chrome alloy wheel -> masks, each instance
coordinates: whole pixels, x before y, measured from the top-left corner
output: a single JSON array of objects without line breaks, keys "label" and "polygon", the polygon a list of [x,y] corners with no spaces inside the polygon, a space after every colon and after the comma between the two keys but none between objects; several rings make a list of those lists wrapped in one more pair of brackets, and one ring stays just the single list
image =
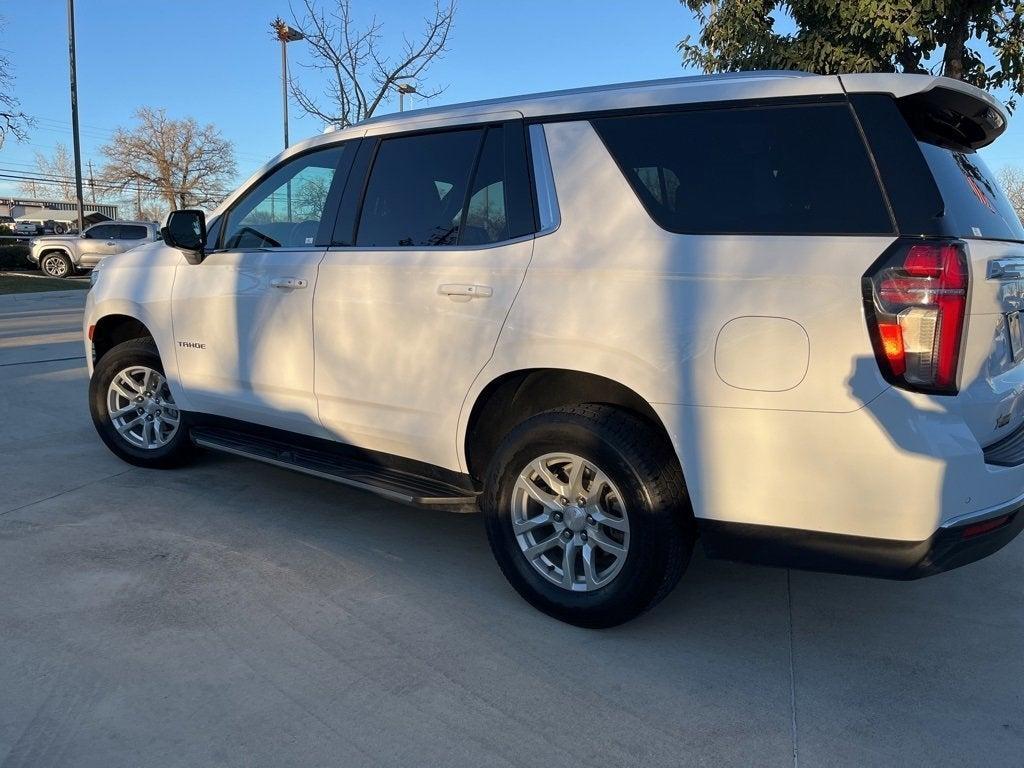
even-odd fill
[{"label": "chrome alloy wheel", "polygon": [[608,584],[617,576],[625,562],[629,544],[629,521],[622,495],[605,474],[591,462],[571,453],[550,453],[535,459],[520,472],[512,493],[511,522],[520,549],[533,568],[547,580],[567,590],[583,592],[595,590]]},{"label": "chrome alloy wheel", "polygon": [[107,400],[107,410],[113,426],[125,441],[134,447],[151,450],[164,446],[175,436],[180,424],[180,413],[175,405],[164,376],[156,370],[145,366],[135,365],[124,369],[115,375],[108,389]]},{"label": "chrome alloy wheel", "polygon": [[49,255],[43,259],[42,268],[45,274],[54,277],[63,277],[67,276],[68,270],[68,266],[67,262],[62,256],[56,255]]}]

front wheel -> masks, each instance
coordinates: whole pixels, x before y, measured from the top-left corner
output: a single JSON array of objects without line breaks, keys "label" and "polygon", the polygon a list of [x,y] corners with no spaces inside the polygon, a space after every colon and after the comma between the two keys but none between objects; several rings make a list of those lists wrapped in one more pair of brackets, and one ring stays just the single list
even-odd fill
[{"label": "front wheel", "polygon": [[90,383],[89,394],[91,416],[100,437],[111,451],[123,460],[138,466],[160,468],[178,465],[188,460],[193,452],[185,416],[178,408],[169,389],[155,344],[149,339],[135,339],[118,344],[98,361]]},{"label": "front wheel", "polygon": [[552,410],[532,417],[514,429],[499,447],[488,471],[483,507],[490,546],[505,576],[520,595],[537,608],[562,621],[585,627],[610,627],[624,622],[654,606],[675,587],[688,562],[694,541],[692,517],[679,465],[666,438],[645,422],[616,408],[588,404]]},{"label": "front wheel", "polygon": [[60,278],[68,277],[74,274],[74,266],[71,261],[66,255],[58,253],[50,253],[43,256],[40,263],[40,267],[43,273],[51,277]]}]

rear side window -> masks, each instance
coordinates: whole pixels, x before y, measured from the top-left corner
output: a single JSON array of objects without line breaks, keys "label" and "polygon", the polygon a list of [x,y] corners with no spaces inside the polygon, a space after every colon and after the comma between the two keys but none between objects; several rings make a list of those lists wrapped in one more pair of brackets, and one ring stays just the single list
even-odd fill
[{"label": "rear side window", "polygon": [[443,246],[458,244],[462,208],[484,130],[463,130],[386,139],[380,143],[365,195],[356,238],[356,246],[373,247]]},{"label": "rear side window", "polygon": [[[526,235],[535,230],[523,125],[515,121],[477,129],[465,129],[382,140],[371,170],[356,236],[357,247],[416,247],[494,244]],[[344,237],[336,233],[335,242],[344,242]]]},{"label": "rear side window", "polygon": [[148,235],[147,227],[135,225],[120,225],[118,228],[118,239],[129,240],[134,240],[145,239]]},{"label": "rear side window", "polygon": [[889,234],[894,228],[867,152],[847,104],[826,104],[705,110],[596,119],[593,124],[650,214],[661,227],[674,232],[700,234]]},{"label": "rear side window", "polygon": [[945,204],[945,217],[953,235],[960,237],[1024,241],[1024,228],[999,183],[976,152],[946,148],[921,141],[921,150],[938,186]]}]

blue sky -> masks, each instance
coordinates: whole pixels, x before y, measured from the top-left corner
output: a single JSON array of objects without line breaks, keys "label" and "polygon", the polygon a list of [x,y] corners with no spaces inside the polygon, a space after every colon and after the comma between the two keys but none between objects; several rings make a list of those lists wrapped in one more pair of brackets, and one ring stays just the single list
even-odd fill
[{"label": "blue sky", "polygon": [[[84,160],[102,161],[98,149],[115,127],[130,124],[133,110],[142,105],[165,107],[171,116],[195,116],[201,123],[212,122],[235,144],[240,180],[282,148],[279,46],[268,33],[271,18],[289,13],[286,0],[76,0],[80,113]],[[698,29],[690,14],[675,0],[634,0],[628,4],[585,0],[517,0],[513,2],[461,0],[449,54],[430,69],[429,84],[448,86],[432,105],[541,90],[688,74],[681,67],[675,43]],[[3,3],[0,51],[14,65],[15,91],[25,111],[39,119],[27,143],[8,142],[0,151],[0,167],[32,170],[34,150],[50,153],[57,142],[71,143],[66,40],[66,6],[63,0]],[[417,34],[431,0],[354,0],[357,13],[375,13],[384,26],[385,39]],[[984,153],[990,166],[1024,165],[1024,108],[1020,109],[1002,139]],[[322,125],[291,104],[291,140],[321,132]],[[292,72],[315,90],[313,74],[294,66]],[[303,59],[298,43],[290,46],[294,65]],[[382,111],[398,109],[395,101]],[[13,191],[0,185],[0,193]]]}]

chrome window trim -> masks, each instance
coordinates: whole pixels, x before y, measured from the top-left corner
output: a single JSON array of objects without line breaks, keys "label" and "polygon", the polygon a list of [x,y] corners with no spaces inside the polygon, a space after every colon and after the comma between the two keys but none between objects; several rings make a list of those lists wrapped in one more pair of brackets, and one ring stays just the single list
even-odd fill
[{"label": "chrome window trim", "polygon": [[529,137],[539,221],[538,236],[550,233],[558,229],[561,221],[556,189],[543,124],[535,123],[529,126]]}]

